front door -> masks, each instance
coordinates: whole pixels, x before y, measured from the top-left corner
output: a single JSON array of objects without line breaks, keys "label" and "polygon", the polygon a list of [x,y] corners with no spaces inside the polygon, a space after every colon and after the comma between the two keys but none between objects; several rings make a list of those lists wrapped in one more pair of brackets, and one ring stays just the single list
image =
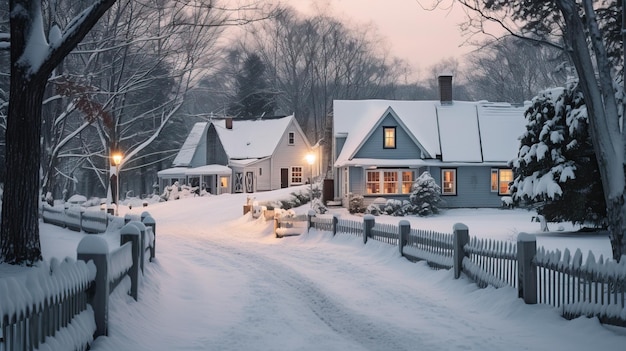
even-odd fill
[{"label": "front door", "polygon": [[289,169],[287,168],[281,168],[281,188],[287,188],[289,184]]},{"label": "front door", "polygon": [[250,193],[254,192],[254,174],[255,173],[247,171],[245,177],[245,191],[246,193]]},{"label": "front door", "polygon": [[237,193],[242,193],[244,189],[243,186],[243,173],[241,172],[237,172],[235,173],[234,188],[234,192]]}]

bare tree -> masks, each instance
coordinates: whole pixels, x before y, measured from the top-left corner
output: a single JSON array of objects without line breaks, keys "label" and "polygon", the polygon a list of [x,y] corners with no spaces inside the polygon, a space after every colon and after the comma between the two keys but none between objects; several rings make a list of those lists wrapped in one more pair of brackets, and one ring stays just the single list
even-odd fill
[{"label": "bare tree", "polygon": [[519,103],[529,100],[541,90],[557,86],[562,86],[566,80],[569,61],[563,51],[550,47],[509,36],[494,41],[490,41],[476,51],[468,55],[467,80],[473,99]]}]

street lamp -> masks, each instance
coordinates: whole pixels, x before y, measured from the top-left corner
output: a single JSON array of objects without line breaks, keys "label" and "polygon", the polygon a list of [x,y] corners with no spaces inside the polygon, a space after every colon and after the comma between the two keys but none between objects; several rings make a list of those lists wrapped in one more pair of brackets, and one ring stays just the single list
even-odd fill
[{"label": "street lamp", "polygon": [[311,175],[309,183],[310,183],[310,200],[311,208],[313,205],[313,186],[312,182],[313,176],[313,165],[315,161],[315,155],[312,153],[310,153],[305,156],[307,162],[310,166],[310,173]]},{"label": "street lamp", "polygon": [[119,166],[123,158],[123,156],[119,151],[115,151],[111,156],[113,163],[115,166],[111,173],[115,174],[116,180],[115,206],[115,215],[118,216],[119,214],[119,170]]}]

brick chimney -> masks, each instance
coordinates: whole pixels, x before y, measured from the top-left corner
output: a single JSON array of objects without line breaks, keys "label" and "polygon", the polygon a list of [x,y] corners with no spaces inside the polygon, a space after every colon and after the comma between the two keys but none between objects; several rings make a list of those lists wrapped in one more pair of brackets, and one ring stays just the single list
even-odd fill
[{"label": "brick chimney", "polygon": [[225,125],[226,129],[232,130],[233,126],[233,121],[232,117],[227,117],[225,120]]},{"label": "brick chimney", "polygon": [[440,99],[441,104],[452,104],[452,74],[443,74],[438,76],[438,83],[439,87]]}]

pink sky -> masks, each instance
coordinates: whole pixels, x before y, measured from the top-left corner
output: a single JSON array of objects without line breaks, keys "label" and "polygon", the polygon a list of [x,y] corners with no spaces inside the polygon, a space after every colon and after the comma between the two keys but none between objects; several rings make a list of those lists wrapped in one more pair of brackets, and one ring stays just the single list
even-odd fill
[{"label": "pink sky", "polygon": [[[458,25],[465,21],[465,14],[461,6],[457,4],[451,8],[439,8],[432,11],[425,10],[422,6],[427,7],[433,4],[435,0],[288,0],[287,3],[305,14],[314,14],[319,11],[330,14],[337,18],[346,19],[346,24],[359,25],[373,23],[378,29],[379,34],[389,45],[393,55],[407,61],[414,70],[414,76],[423,78],[429,74],[429,68],[443,59],[456,56],[462,63],[462,55],[470,51],[474,48],[467,44],[463,45],[465,40]],[[449,7],[452,1],[444,1],[444,5]]]}]

